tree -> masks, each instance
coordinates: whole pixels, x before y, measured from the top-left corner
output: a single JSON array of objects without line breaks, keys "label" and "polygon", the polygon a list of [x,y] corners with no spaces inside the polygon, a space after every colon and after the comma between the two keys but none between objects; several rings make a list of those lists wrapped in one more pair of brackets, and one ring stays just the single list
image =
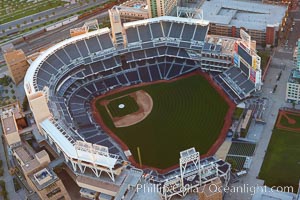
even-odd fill
[{"label": "tree", "polygon": [[31,22],[34,22],[34,19],[31,18]]},{"label": "tree", "polygon": [[22,107],[23,107],[23,111],[27,111],[28,109],[28,100],[26,96],[25,96],[23,100]]},{"label": "tree", "polygon": [[15,26],[19,29],[20,28],[20,24],[18,24]]},{"label": "tree", "polygon": [[9,84],[9,78],[6,74],[4,77],[0,78],[0,84],[4,86],[8,86]]},{"label": "tree", "polygon": [[236,160],[230,158],[226,160],[228,161],[227,162],[231,164],[231,167],[232,171],[237,171],[237,164]]},{"label": "tree", "polygon": [[294,100],[292,103],[293,108],[295,109],[296,103]]}]

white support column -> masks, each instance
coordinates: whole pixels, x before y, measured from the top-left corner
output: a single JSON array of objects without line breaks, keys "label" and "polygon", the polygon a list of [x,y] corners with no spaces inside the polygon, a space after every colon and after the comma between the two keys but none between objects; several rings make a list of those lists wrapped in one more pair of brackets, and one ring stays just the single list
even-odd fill
[{"label": "white support column", "polygon": [[57,144],[55,143],[54,143],[57,150],[60,155],[61,151]]},{"label": "white support column", "polygon": [[113,182],[115,182],[113,170],[110,168],[110,173],[108,173]]},{"label": "white support column", "polygon": [[79,168],[81,173],[83,173],[83,169],[80,161],[78,163],[78,168]]},{"label": "white support column", "polygon": [[53,145],[53,141],[49,136],[49,141],[51,145]]},{"label": "white support column", "polygon": [[63,153],[65,160],[68,164],[69,160],[65,153]]},{"label": "white support column", "polygon": [[83,172],[81,173],[84,173],[86,169],[86,166],[82,166],[83,168]]},{"label": "white support column", "polygon": [[71,159],[72,168],[73,166],[73,171],[76,172],[77,170],[77,164],[73,161]]},{"label": "white support column", "polygon": [[90,169],[92,170],[97,177],[100,177],[100,175],[98,171],[95,167],[91,167]]}]

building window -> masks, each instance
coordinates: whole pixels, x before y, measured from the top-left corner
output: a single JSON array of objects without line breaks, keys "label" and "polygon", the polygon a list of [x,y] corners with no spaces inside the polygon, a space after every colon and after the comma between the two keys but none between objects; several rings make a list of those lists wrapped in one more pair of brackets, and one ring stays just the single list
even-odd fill
[{"label": "building window", "polygon": [[60,188],[57,188],[51,191],[51,192],[47,194],[47,197],[50,198],[56,194],[62,191],[61,190]]}]

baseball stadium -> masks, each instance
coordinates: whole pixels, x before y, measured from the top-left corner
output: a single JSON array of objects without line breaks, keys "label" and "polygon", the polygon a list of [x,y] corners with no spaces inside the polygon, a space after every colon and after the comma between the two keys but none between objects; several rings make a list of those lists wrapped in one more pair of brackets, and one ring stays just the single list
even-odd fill
[{"label": "baseball stadium", "polygon": [[208,21],[195,19],[165,16],[122,24],[117,12],[109,11],[112,28],[97,29],[65,40],[56,44],[43,52],[30,66],[24,80],[24,86],[29,103],[39,130],[46,143],[59,155],[63,158],[65,163],[76,176],[76,182],[80,188],[87,189],[111,196],[115,199],[130,199],[134,197],[137,184],[144,178],[148,183],[157,184],[160,189],[159,194],[161,198],[168,199],[175,195],[185,196],[188,190],[187,185],[191,188],[195,188],[219,178],[226,184],[229,182],[230,164],[216,158],[213,155],[224,140],[231,123],[231,116],[235,107],[235,103],[248,96],[257,89],[255,84],[246,73],[233,64],[232,55],[224,52],[221,45],[207,41]]}]

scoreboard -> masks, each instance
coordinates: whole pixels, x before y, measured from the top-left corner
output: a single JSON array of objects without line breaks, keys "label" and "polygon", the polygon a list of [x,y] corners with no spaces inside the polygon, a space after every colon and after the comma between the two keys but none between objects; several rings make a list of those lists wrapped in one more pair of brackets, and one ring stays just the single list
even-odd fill
[{"label": "scoreboard", "polygon": [[238,52],[237,52],[242,59],[244,59],[244,61],[246,61],[251,67],[252,65],[252,57],[250,53],[251,52],[246,51],[242,46],[240,43],[238,46]]},{"label": "scoreboard", "polygon": [[241,42],[236,44],[236,48],[235,49],[236,53],[234,55],[234,64],[239,67],[240,67],[241,71],[254,83],[256,84],[256,83],[260,82],[257,78],[260,72],[260,63],[261,61],[259,56],[254,51],[249,48],[248,48]]},{"label": "scoreboard", "polygon": [[238,41],[234,44],[234,53],[235,51],[233,62],[234,60],[234,65],[240,68],[241,70],[248,78],[250,80],[255,84],[258,89],[260,88],[262,84],[261,79],[261,67],[260,69],[261,63],[261,58],[257,55],[256,50],[251,48],[251,37],[247,32],[242,29],[240,29],[240,36],[242,40]]}]

